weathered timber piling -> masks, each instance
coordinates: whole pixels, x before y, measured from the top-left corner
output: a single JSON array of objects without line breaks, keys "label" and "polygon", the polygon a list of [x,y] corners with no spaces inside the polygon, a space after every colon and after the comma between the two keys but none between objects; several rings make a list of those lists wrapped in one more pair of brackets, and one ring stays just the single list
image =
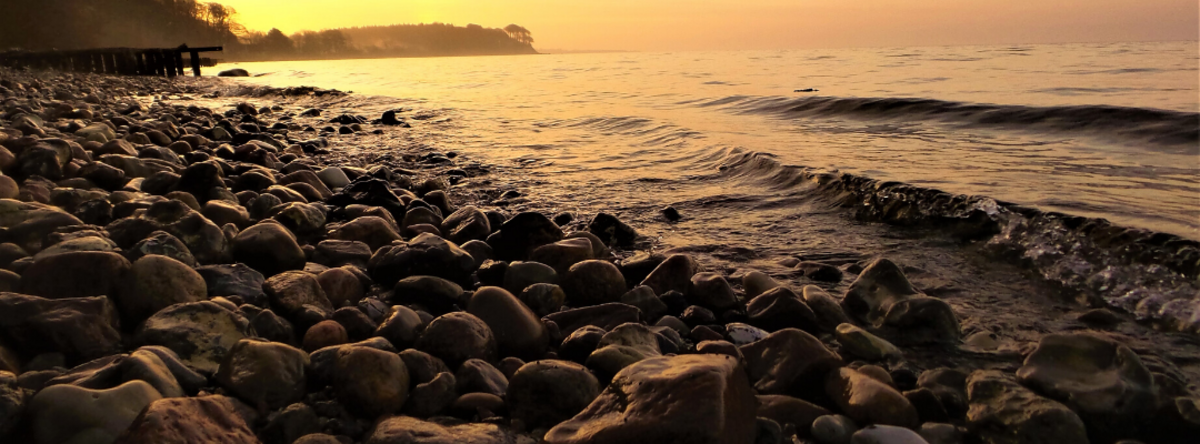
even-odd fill
[{"label": "weathered timber piling", "polygon": [[63,71],[129,75],[140,75],[174,77],[185,74],[184,54],[188,54],[193,75],[197,77],[201,76],[201,66],[212,66],[200,58],[200,53],[207,52],[223,51],[223,47],[207,47],[191,48],[184,45],[177,48],[161,49],[113,48],[61,51],[18,51],[0,52],[0,66],[15,68],[48,69]]}]

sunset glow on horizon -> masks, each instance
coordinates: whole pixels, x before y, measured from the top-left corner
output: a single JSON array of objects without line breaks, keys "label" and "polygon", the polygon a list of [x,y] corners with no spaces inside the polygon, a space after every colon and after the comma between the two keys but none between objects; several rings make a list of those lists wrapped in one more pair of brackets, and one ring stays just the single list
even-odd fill
[{"label": "sunset glow on horizon", "polygon": [[659,0],[649,3],[638,0],[614,0],[592,3],[539,0],[484,1],[478,0],[342,1],[320,0],[216,0],[237,10],[237,19],[250,30],[265,31],[275,27],[287,33],[305,30],[405,23],[449,23],[462,26],[471,23],[498,28],[514,22],[531,30],[538,49],[597,50],[695,50],[810,48],[1135,41],[1196,40],[1200,29],[1200,8],[1195,0],[1017,0],[983,3],[942,0]]}]

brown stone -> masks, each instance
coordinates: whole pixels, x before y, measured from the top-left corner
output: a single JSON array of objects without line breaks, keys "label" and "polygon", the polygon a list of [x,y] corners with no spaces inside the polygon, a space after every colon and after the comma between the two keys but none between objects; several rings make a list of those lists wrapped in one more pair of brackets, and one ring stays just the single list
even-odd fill
[{"label": "brown stone", "polygon": [[751,444],[755,441],[757,400],[742,368],[736,359],[722,355],[702,354],[648,359],[627,367],[617,374],[612,383],[579,415],[552,428],[545,436],[545,442],[552,444],[584,443],[595,444],[625,444],[634,442]]},{"label": "brown stone", "polygon": [[322,348],[336,345],[345,344],[349,342],[348,334],[344,327],[336,321],[330,320],[326,320],[318,323],[309,328],[306,332],[303,339],[303,348],[309,352],[313,352]]},{"label": "brown stone", "polygon": [[117,442],[132,444],[179,444],[202,443],[225,444],[256,444],[260,442],[248,425],[237,413],[234,399],[219,395],[191,398],[170,398],[154,401],[139,415],[125,432],[117,438]]},{"label": "brown stone", "polygon": [[337,396],[343,405],[367,417],[373,417],[398,411],[407,399],[410,383],[409,375],[404,362],[396,353],[365,347],[344,347],[338,353],[334,381],[334,388]]},{"label": "brown stone", "polygon": [[29,355],[53,351],[63,353],[71,363],[82,362],[120,352],[121,336],[118,329],[117,312],[112,303],[105,297],[50,299],[13,293],[0,293],[0,329],[8,344]]},{"label": "brown stone", "polygon": [[394,416],[381,421],[370,431],[365,440],[366,444],[516,444],[518,440],[514,434],[495,425],[478,423],[446,426],[406,416]]},{"label": "brown stone", "polygon": [[919,425],[917,411],[904,395],[886,384],[872,377],[849,368],[842,368],[830,374],[827,383],[827,393],[846,415],[863,425],[872,424],[890,425],[915,429]]},{"label": "brown stone", "polygon": [[539,358],[544,352],[548,343],[548,333],[536,315],[510,292],[498,287],[483,287],[476,291],[468,303],[466,311],[484,321],[494,334],[501,356],[515,356],[527,359]]},{"label": "brown stone", "polygon": [[119,254],[111,252],[87,251],[78,251],[51,255],[37,259],[22,273],[21,286],[23,293],[51,298],[66,298],[114,295],[131,267],[131,263]]},{"label": "brown stone", "polygon": [[312,274],[300,271],[288,271],[273,276],[265,281],[263,287],[273,306],[285,313],[290,314],[301,311],[304,305],[313,305],[332,312],[333,307],[316,278]]},{"label": "brown stone", "polygon": [[824,392],[823,382],[827,373],[843,364],[841,357],[824,346],[818,339],[807,333],[797,329],[785,329],[772,333],[764,339],[739,347],[746,361],[747,372],[760,394],[781,394],[795,396],[804,399],[818,399]]}]

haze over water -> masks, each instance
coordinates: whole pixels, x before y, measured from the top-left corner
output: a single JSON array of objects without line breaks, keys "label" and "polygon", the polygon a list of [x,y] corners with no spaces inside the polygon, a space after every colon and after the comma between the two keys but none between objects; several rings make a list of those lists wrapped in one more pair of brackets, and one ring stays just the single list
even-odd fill
[{"label": "haze over water", "polygon": [[539,162],[541,173],[588,173],[610,178],[678,178],[686,173],[677,160],[741,152],[763,153],[783,164],[843,171],[960,193],[985,195],[1002,200],[1200,239],[1200,62],[1197,42],[1172,42],[817,50],[572,54],[530,56],[247,63],[237,65],[261,76],[245,81],[276,86],[309,85],[393,98],[364,100],[361,105],[387,109],[401,105],[446,110],[456,122],[462,145],[446,147],[501,161]]}]

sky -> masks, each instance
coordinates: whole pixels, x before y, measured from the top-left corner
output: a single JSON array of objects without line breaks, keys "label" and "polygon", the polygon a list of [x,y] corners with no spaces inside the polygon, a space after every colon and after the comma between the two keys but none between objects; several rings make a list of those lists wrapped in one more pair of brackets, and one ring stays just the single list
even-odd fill
[{"label": "sky", "polygon": [[237,10],[239,22],[253,30],[265,31],[275,27],[289,34],[297,31],[356,26],[438,22],[465,25],[470,23],[500,28],[513,22],[531,30],[537,49],[663,51],[918,46],[1081,42],[1192,40],[1200,39],[1200,3],[1195,0],[608,0],[602,1],[556,0],[216,0]]}]

